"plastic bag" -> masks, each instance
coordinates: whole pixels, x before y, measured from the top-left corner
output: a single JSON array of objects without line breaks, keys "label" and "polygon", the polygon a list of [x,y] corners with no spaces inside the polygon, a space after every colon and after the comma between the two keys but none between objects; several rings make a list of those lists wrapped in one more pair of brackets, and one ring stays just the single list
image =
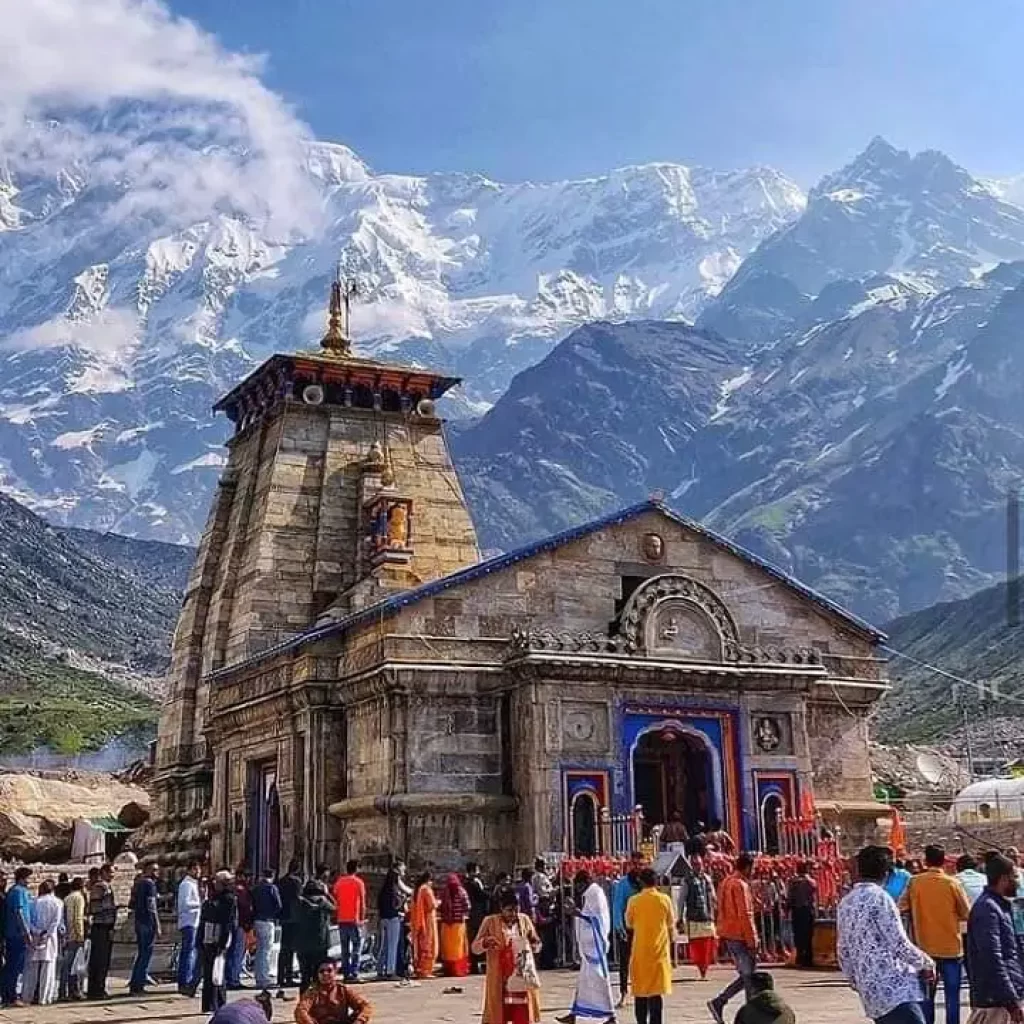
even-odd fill
[{"label": "plastic bag", "polygon": [[91,946],[90,941],[86,940],[76,951],[71,967],[71,973],[80,976],[86,974]]},{"label": "plastic bag", "polygon": [[512,940],[515,962],[513,972],[507,981],[506,986],[509,992],[519,992],[540,990],[541,985],[532,950],[529,943],[523,935],[514,935]]},{"label": "plastic bag", "polygon": [[225,970],[225,957],[223,953],[219,953],[214,960],[211,971],[211,982],[214,987],[219,987],[224,984]]}]

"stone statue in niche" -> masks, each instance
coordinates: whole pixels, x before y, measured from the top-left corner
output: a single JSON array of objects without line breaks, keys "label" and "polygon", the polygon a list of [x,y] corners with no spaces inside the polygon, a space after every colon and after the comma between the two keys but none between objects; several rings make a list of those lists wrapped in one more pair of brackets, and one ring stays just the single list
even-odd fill
[{"label": "stone statue in niche", "polygon": [[720,660],[722,656],[721,638],[708,617],[699,609],[683,601],[667,601],[653,609],[650,616],[652,620],[647,631],[647,648],[660,654],[708,660]]},{"label": "stone statue in niche", "polygon": [[768,717],[761,717],[755,724],[755,739],[759,748],[766,752],[772,752],[778,749],[782,742],[782,733],[780,724],[776,719]]},{"label": "stone statue in niche", "polygon": [[390,548],[405,549],[408,545],[408,508],[403,502],[392,504],[387,514],[387,541]]}]

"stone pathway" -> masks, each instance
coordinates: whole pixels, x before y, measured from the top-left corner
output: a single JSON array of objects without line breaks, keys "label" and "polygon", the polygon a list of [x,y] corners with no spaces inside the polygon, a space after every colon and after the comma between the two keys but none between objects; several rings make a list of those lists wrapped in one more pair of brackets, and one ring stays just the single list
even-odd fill
[{"label": "stone pathway", "polygon": [[[478,978],[438,979],[403,987],[382,983],[366,983],[361,990],[375,1005],[375,1023],[430,1024],[480,1024],[482,980]],[[198,1001],[178,997],[171,986],[159,986],[152,995],[140,999],[123,996],[101,1003],[61,1004],[0,1012],[1,1024],[128,1024],[132,1022],[160,1022],[164,1024],[205,1024],[206,1018],[198,1012]],[[782,969],[775,973],[777,984],[795,1010],[799,1024],[860,1024],[865,1020],[856,997],[838,974],[831,972],[805,973]],[[666,1005],[665,1024],[707,1024],[711,1020],[704,1005],[733,975],[724,967],[713,971],[708,982],[695,981],[691,967],[676,970],[674,991]],[[544,972],[543,976],[542,1024],[552,1024],[555,1015],[567,1012],[576,979],[573,972]],[[275,1001],[274,1021],[283,1024],[293,1020],[295,1002]],[[633,1024],[635,1018],[630,1005],[619,1017],[623,1024]],[[737,1001],[726,1016],[729,1023],[740,1005]],[[461,987],[462,993],[444,993],[449,987]],[[112,988],[116,992],[122,983],[112,978]]]}]

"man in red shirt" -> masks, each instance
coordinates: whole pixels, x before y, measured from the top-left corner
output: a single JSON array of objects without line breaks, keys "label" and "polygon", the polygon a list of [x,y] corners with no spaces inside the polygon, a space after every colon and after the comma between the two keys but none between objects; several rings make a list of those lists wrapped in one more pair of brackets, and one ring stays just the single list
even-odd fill
[{"label": "man in red shirt", "polygon": [[346,865],[346,874],[340,876],[334,884],[332,893],[336,908],[336,920],[339,926],[343,975],[345,983],[357,983],[362,940],[362,927],[365,921],[366,905],[365,883],[357,874],[358,860],[349,860]]}]

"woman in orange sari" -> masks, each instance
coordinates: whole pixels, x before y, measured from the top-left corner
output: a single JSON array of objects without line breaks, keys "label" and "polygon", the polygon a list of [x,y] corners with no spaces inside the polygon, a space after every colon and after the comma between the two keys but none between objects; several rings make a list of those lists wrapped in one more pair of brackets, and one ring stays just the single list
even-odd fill
[{"label": "woman in orange sari", "polygon": [[432,877],[429,871],[424,873],[417,879],[409,914],[409,924],[413,948],[414,966],[414,976],[419,979],[428,978],[433,975],[438,953],[438,929],[437,914],[438,902],[432,887]]},{"label": "woman in orange sari", "polygon": [[448,876],[447,882],[440,899],[440,956],[443,973],[446,977],[465,977],[470,973],[469,948],[466,921],[470,912],[470,902],[468,894],[457,874],[453,873]]},{"label": "woman in orange sari", "polygon": [[484,919],[470,947],[475,955],[486,955],[486,976],[481,1024],[536,1024],[540,1019],[539,995],[536,989],[522,990],[521,986],[510,985],[509,982],[516,970],[517,948],[524,943],[536,954],[541,949],[541,942],[530,918],[520,913],[517,896],[514,890],[505,887],[497,896],[499,912]]}]

